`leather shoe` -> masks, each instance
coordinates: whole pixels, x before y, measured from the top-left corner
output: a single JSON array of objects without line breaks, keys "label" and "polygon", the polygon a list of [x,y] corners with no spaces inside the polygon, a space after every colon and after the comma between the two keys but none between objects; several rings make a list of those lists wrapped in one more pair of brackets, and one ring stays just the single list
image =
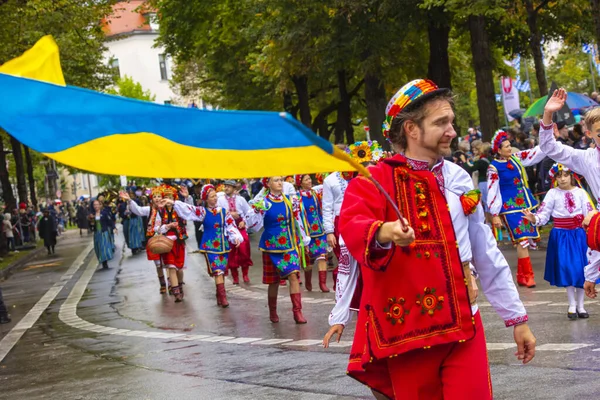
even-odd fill
[{"label": "leather shoe", "polygon": [[572,320],[576,320],[578,318],[578,314],[576,313],[572,313],[568,312],[568,319]]}]

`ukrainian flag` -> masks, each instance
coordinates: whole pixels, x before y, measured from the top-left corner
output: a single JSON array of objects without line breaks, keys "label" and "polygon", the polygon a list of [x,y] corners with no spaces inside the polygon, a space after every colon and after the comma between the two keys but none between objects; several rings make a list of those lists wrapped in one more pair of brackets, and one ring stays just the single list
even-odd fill
[{"label": "ukrainian flag", "polygon": [[172,178],[188,176],[219,178],[243,178],[354,170],[347,162],[348,157],[329,142],[321,138],[286,113],[249,111],[210,111],[167,106],[110,95],[75,87],[65,86],[58,56],[58,49],[51,37],[45,37],[22,56],[0,67],[0,126],[25,145],[61,163],[84,170],[104,174]]}]

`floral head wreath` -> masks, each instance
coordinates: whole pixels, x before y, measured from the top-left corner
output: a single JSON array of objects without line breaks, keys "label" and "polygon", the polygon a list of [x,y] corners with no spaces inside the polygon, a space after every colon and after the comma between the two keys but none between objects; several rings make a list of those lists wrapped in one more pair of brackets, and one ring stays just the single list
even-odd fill
[{"label": "floral head wreath", "polygon": [[300,188],[301,186],[302,181],[304,177],[305,176],[310,174],[299,174],[294,176],[295,182],[294,182],[297,187]]},{"label": "floral head wreath", "polygon": [[346,151],[353,159],[359,163],[370,162],[376,162],[382,159],[384,156],[383,150],[377,141],[364,141],[360,142],[357,142],[347,147]]},{"label": "floral head wreath", "polygon": [[262,182],[263,187],[268,188],[268,184],[270,179],[270,177],[265,177],[261,179],[261,184]]},{"label": "floral head wreath", "polygon": [[161,193],[163,197],[167,197],[170,196],[176,199],[178,195],[178,192],[176,188],[172,186],[168,185],[162,185],[161,188]]},{"label": "floral head wreath", "polygon": [[149,196],[151,199],[157,196],[161,196],[162,198],[162,186],[156,186],[150,190]]},{"label": "floral head wreath", "polygon": [[394,96],[390,100],[386,108],[386,118],[383,124],[383,135],[389,142],[389,132],[394,118],[402,111],[417,107],[425,102],[429,98],[437,94],[445,92],[449,93],[450,89],[440,89],[433,81],[426,79],[417,79],[408,83],[398,90]]},{"label": "floral head wreath", "polygon": [[216,187],[211,184],[207,184],[203,186],[201,190],[201,200],[206,201],[211,190],[216,191]]},{"label": "floral head wreath", "polygon": [[497,130],[492,139],[492,149],[493,153],[498,153],[499,150],[502,144],[505,140],[508,140],[508,133],[503,130]]},{"label": "floral head wreath", "polygon": [[315,176],[315,178],[318,184],[323,184],[324,180],[329,174],[330,173],[317,173]]}]

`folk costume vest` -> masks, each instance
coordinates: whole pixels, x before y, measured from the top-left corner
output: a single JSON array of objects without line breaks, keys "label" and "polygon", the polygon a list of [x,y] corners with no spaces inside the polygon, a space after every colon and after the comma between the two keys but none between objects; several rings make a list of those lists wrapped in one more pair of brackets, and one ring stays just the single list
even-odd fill
[{"label": "folk costume vest", "polygon": [[264,230],[261,237],[259,247],[260,251],[275,253],[288,252],[296,249],[299,243],[299,233],[292,207],[291,198],[282,196],[277,200],[270,196],[266,199],[271,205],[264,215]]},{"label": "folk costume vest", "polygon": [[177,221],[178,225],[177,228],[169,230],[165,235],[175,235],[177,238],[177,240],[183,241],[188,238],[187,234],[184,220],[178,216],[177,212],[173,209],[170,211],[165,207],[158,210],[163,225],[171,223]]},{"label": "folk costume vest", "polygon": [[204,231],[200,248],[201,252],[220,254],[228,253],[230,249],[229,242],[226,233],[226,210],[220,207],[217,207],[212,209],[206,208],[206,215],[203,222],[204,226]]},{"label": "folk costume vest", "polygon": [[[364,235],[360,239],[344,236],[346,243],[353,242],[349,248],[360,263],[363,286],[356,333],[350,356],[349,373],[362,382],[361,374],[368,373],[370,363],[414,350],[449,343],[465,341],[474,337],[475,332],[474,321],[468,296],[467,280],[464,274],[450,212],[444,195],[432,171],[411,169],[405,157],[398,155],[370,169],[388,193],[392,195],[403,215],[415,231],[416,241],[408,248],[393,247],[374,263],[369,262],[375,254],[368,253],[376,248],[375,236],[382,223],[399,219],[390,205],[377,203],[383,210],[376,218],[383,217],[383,221],[375,221],[369,224],[365,232],[358,231],[366,225],[352,224],[357,215],[349,213],[347,217],[342,216],[345,229],[342,234],[356,230],[356,236]],[[383,198],[369,181],[365,187],[373,191],[364,201],[382,202]],[[355,252],[357,243],[368,243],[361,258]]]},{"label": "folk costume vest", "polygon": [[322,222],[322,213],[321,200],[316,192],[312,190],[300,190],[298,193],[302,203],[303,211],[303,216],[305,223],[305,229],[311,238],[319,237],[325,234]]}]

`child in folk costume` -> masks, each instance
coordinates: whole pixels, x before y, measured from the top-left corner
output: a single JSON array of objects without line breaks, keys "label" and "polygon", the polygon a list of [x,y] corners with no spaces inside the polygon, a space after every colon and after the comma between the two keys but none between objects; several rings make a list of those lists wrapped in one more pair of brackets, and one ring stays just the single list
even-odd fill
[{"label": "child in folk costume", "polygon": [[[120,192],[120,196],[128,202],[130,212],[140,217],[149,217],[146,229],[146,242],[155,235],[154,224],[150,221],[155,221],[158,210],[162,206],[162,195],[163,187],[159,186],[152,189],[150,196],[151,206],[141,206],[131,199],[126,192]],[[159,294],[165,294],[167,291],[167,285],[165,279],[161,255],[153,253],[147,245],[146,247],[147,259],[153,262],[156,267],[156,269],[160,286]],[[169,291],[172,291],[170,284],[169,286]]]},{"label": "child in folk costume", "polygon": [[305,229],[311,240],[310,244],[305,249],[305,254],[308,260],[305,271],[305,286],[308,291],[312,291],[312,265],[316,262],[318,267],[319,275],[319,287],[322,292],[328,292],[330,291],[326,284],[327,274],[327,240],[323,226],[322,201],[322,196],[323,190],[322,185],[314,186],[310,175],[305,174],[303,175],[297,175],[295,178],[298,189],[298,195],[302,204],[302,216]]},{"label": "child in folk costume", "polygon": [[529,255],[529,246],[536,246],[536,242],[540,237],[537,227],[528,220],[523,218],[522,211],[526,209],[531,210],[537,208],[538,202],[533,196],[529,187],[526,173],[524,167],[535,165],[542,161],[546,157],[539,147],[513,154],[507,132],[498,130],[492,140],[492,149],[496,157],[489,166],[487,175],[488,187],[487,200],[489,212],[492,216],[492,222],[495,228],[501,229],[503,221],[506,226],[513,243],[517,244],[518,267],[517,276],[518,285],[531,288],[535,286],[534,274]]},{"label": "child in folk costume", "polygon": [[94,234],[94,247],[95,253],[99,261],[105,269],[108,268],[108,261],[112,260],[114,256],[114,243],[111,237],[116,230],[114,216],[108,207],[104,207],[99,200],[93,200],[93,207],[94,211],[90,218],[92,221],[91,227]]},{"label": "child in folk costume", "polygon": [[586,191],[577,186],[572,171],[560,164],[554,164],[549,173],[555,187],[549,190],[535,215],[528,210],[523,211],[526,218],[537,226],[542,226],[548,223],[549,219],[553,218],[554,226],[550,233],[545,268],[544,278],[553,286],[566,287],[569,301],[568,319],[589,318],[588,314],[584,308],[584,269],[588,263],[586,233],[582,226],[582,222],[587,214],[595,209]]},{"label": "child in folk costume", "polygon": [[170,200],[170,203],[158,209],[156,213],[153,213],[149,223],[153,228],[154,234],[164,235],[169,239],[173,241],[173,247],[169,252],[161,255],[161,259],[162,263],[168,271],[170,284],[175,298],[175,302],[180,302],[184,299],[184,294],[182,286],[183,280],[183,270],[185,263],[186,252],[185,251],[185,241],[187,237],[186,227],[183,218],[178,214],[173,205],[173,201],[178,197],[177,189],[168,185],[163,185],[161,190],[163,199]]},{"label": "child in folk costume", "polygon": [[227,267],[231,272],[234,285],[239,284],[239,269],[241,266],[243,281],[247,283],[251,282],[248,275],[249,267],[253,265],[251,254],[250,243],[246,229],[247,225],[246,217],[251,208],[246,199],[235,192],[236,182],[232,180],[226,180],[224,183],[224,195],[218,196],[217,204],[230,214],[234,219],[237,227],[243,238],[243,242],[238,246],[233,247],[230,252]]},{"label": "child in folk costume", "polygon": [[[178,201],[174,201],[174,206],[178,213],[183,219],[202,222],[204,226],[204,231],[199,251],[205,255],[209,275],[215,278],[217,304],[225,308],[229,306],[224,285],[224,277],[227,267],[230,248],[230,243],[237,247],[245,240],[237,228],[234,219],[224,208],[217,205],[217,193],[213,185],[207,184],[201,189],[201,198],[205,203],[207,207],[195,206]],[[181,187],[181,194],[187,198],[187,188]]]},{"label": "child in folk costume", "polygon": [[256,231],[264,226],[264,230],[260,239],[259,247],[263,255],[263,283],[268,285],[268,303],[271,322],[276,323],[280,321],[277,312],[277,299],[280,279],[286,279],[290,282],[289,287],[290,297],[292,302],[294,319],[297,324],[303,324],[307,322],[302,313],[301,295],[299,283],[300,259],[298,248],[301,240],[306,247],[310,242],[310,238],[304,232],[300,215],[300,202],[296,195],[290,197],[283,194],[283,181],[281,176],[263,179],[263,185],[268,188],[266,196],[258,202],[254,203],[248,217],[249,227]]}]

